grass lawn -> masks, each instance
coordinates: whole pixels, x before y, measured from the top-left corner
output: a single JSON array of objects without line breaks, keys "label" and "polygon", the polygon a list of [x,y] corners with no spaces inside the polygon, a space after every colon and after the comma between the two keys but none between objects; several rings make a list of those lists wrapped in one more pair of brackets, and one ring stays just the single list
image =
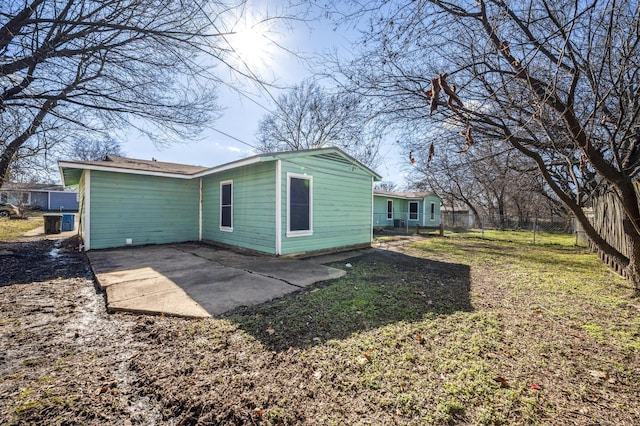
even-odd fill
[{"label": "grass lawn", "polygon": [[41,214],[39,215],[35,215],[26,219],[18,219],[0,218],[0,242],[6,242],[11,241],[16,239],[22,237],[24,233],[43,225],[43,219]]},{"label": "grass lawn", "polygon": [[[556,237],[549,245],[518,242],[517,235],[496,237],[485,233],[485,239],[471,234],[421,239],[397,251],[379,251],[333,265],[348,270],[344,277],[259,306],[241,309],[220,318],[193,320],[116,314],[83,322],[98,325],[89,335],[103,336],[92,346],[74,349],[73,338],[43,357],[58,357],[54,369],[47,362],[35,365],[29,357],[32,379],[5,377],[0,389],[29,389],[15,396],[12,405],[25,408],[10,417],[17,423],[35,423],[55,418],[57,422],[117,423],[142,404],[145,417],[133,423],[186,424],[441,425],[445,424],[504,425],[640,425],[640,302],[629,297],[630,285],[603,266],[594,255],[574,245],[572,236]],[[29,315],[12,314],[20,321],[28,321]],[[36,317],[39,333],[45,320]]]},{"label": "grass lawn", "polygon": [[[189,414],[222,409],[240,382],[245,406],[227,415],[236,422],[249,416],[273,424],[597,424],[640,424],[640,314],[638,300],[628,299],[629,284],[606,269],[593,254],[574,246],[572,236],[555,237],[552,245],[522,243],[511,237],[483,239],[470,235],[423,239],[399,253],[381,252],[351,260],[347,276],[293,296],[236,312],[224,320],[204,321],[192,326],[192,340],[208,347],[214,353],[233,346],[238,353],[232,362],[236,378],[220,377],[214,370],[228,365],[215,356],[206,356],[188,367],[219,378],[225,397],[198,400],[198,396],[169,397],[168,405],[175,408],[188,400],[197,407],[188,409]],[[170,386],[176,376],[164,371],[167,379],[157,378],[158,371],[151,371],[148,377],[160,390]],[[196,351],[195,345],[181,340],[175,359]],[[143,364],[155,362],[151,356]]]}]

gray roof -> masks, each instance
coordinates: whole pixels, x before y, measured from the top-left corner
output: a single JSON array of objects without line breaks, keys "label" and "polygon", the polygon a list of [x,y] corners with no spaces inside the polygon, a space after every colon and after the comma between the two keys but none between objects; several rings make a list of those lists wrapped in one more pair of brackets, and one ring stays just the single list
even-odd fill
[{"label": "gray roof", "polygon": [[410,199],[422,199],[428,196],[438,196],[433,192],[417,192],[407,191],[401,192],[378,190],[380,189],[374,189],[374,195],[384,196],[388,197]]},{"label": "gray roof", "polygon": [[43,192],[50,191],[63,191],[64,187],[60,185],[53,184],[31,183],[26,183],[8,182],[4,183],[0,189],[3,191],[16,191],[29,192],[33,191],[37,192],[39,191]]},{"label": "gray roof", "polygon": [[164,162],[153,160],[134,159],[112,155],[107,155],[104,161],[74,161],[75,164],[93,165],[97,166],[146,171],[168,173],[190,175],[195,174],[202,171],[207,170],[207,167],[187,165],[183,164]]},{"label": "gray roof", "polygon": [[261,154],[210,168],[206,167],[164,162],[134,159],[109,155],[102,161],[58,161],[64,184],[69,186],[78,184],[83,169],[110,170],[125,172],[166,176],[189,179],[264,161],[274,161],[278,159],[285,159],[308,155],[312,155],[329,159],[333,161],[340,161],[355,165],[371,174],[375,180],[380,180],[381,176],[341,150],[333,147],[306,150]]}]

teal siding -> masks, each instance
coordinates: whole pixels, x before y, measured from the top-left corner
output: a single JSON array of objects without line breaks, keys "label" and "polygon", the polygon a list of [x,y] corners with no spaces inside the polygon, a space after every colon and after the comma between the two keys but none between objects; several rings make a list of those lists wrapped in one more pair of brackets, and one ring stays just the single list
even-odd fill
[{"label": "teal siding", "polygon": [[379,196],[375,195],[374,198],[374,212],[373,219],[374,217],[373,226],[376,227],[389,227],[393,226],[393,219],[388,219],[387,201],[392,199],[393,203],[394,213],[396,208],[396,204],[399,200],[383,196]]},{"label": "teal siding", "polygon": [[[441,200],[436,196],[425,196],[426,211],[425,218],[425,222],[424,226],[439,226],[441,222],[441,214],[440,210],[441,206]],[[431,219],[431,203],[434,203],[434,215],[433,219]]]},{"label": "teal siding", "polygon": [[[209,176],[203,178],[203,239],[211,241],[268,253],[275,254],[275,182],[276,178],[275,161],[260,163],[226,171]],[[233,232],[220,231],[220,181],[233,180]]]},{"label": "teal siding", "polygon": [[[371,243],[372,199],[372,178],[370,174],[359,168],[336,159],[323,158],[316,156],[307,156],[282,160],[281,173],[282,206],[281,239],[282,254],[292,254]],[[312,176],[313,234],[308,236],[287,236],[287,173],[291,173]]]},{"label": "teal siding", "polygon": [[[403,227],[407,226],[414,227],[417,225],[424,226],[439,226],[440,222],[440,199],[434,195],[429,195],[424,198],[418,199],[397,198],[390,195],[374,195],[374,227],[394,227],[394,221],[400,221],[399,225]],[[418,215],[417,219],[410,219],[409,206],[410,202],[418,202]],[[393,200],[393,219],[387,219],[387,200]],[[431,203],[434,202],[434,218],[431,220]]]},{"label": "teal siding", "polygon": [[96,171],[91,171],[90,182],[90,239],[91,249],[95,249],[124,246],[126,238],[131,238],[133,245],[158,244],[198,240],[199,181],[142,175]]}]

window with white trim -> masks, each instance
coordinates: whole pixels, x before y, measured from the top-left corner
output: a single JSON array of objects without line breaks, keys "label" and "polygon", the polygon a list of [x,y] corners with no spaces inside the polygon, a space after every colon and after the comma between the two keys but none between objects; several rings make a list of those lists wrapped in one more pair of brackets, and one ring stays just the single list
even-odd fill
[{"label": "window with white trim", "polygon": [[431,202],[430,205],[430,220],[433,221],[435,220],[435,203]]},{"label": "window with white trim", "polygon": [[220,230],[229,232],[233,231],[233,181],[224,181],[220,183]]},{"label": "window with white trim", "polygon": [[289,173],[287,175],[287,236],[299,236],[312,235],[313,230],[312,193],[312,176]]},{"label": "window with white trim", "polygon": [[389,220],[393,219],[393,200],[387,200],[387,219]]},{"label": "window with white trim", "polygon": [[413,201],[409,202],[409,220],[418,220],[418,202],[416,201]]}]

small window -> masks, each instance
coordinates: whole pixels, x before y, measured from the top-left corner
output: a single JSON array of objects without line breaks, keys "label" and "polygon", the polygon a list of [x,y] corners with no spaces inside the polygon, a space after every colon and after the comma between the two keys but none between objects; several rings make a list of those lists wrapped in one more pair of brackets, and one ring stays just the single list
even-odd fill
[{"label": "small window", "polygon": [[288,188],[287,219],[288,225],[287,232],[287,236],[295,236],[312,235],[312,177],[303,175],[288,174]]},{"label": "small window", "polygon": [[433,221],[435,220],[435,203],[432,202],[430,205],[430,220]]},{"label": "small window", "polygon": [[225,181],[220,183],[220,230],[226,231],[228,232],[233,231],[233,181]]},{"label": "small window", "polygon": [[393,200],[387,200],[387,219],[389,220],[393,219]]},{"label": "small window", "polygon": [[409,220],[418,220],[418,202],[414,201],[410,202],[409,203]]}]

